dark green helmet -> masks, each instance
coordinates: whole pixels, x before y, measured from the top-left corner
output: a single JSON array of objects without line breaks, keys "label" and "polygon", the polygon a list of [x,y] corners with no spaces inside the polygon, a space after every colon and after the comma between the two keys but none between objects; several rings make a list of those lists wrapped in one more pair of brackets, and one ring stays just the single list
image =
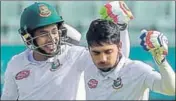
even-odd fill
[{"label": "dark green helmet", "polygon": [[[33,4],[24,9],[24,11],[22,13],[20,21],[20,27],[19,32],[24,42],[29,49],[34,50],[42,54],[50,56],[54,56],[54,55],[59,53],[61,51],[60,48],[60,39],[57,43],[57,49],[54,53],[50,55],[45,52],[42,50],[41,50],[40,46],[38,46],[35,40],[37,37],[35,36],[34,38],[33,33],[36,29],[49,25],[54,24],[58,24],[58,27],[64,22],[62,18],[59,14],[54,7],[46,3],[40,2],[37,3],[37,2]],[[60,33],[64,35],[64,30],[60,28],[57,29],[62,32]],[[54,43],[53,39],[52,40]]]},{"label": "dark green helmet", "polygon": [[44,25],[49,25],[55,23],[63,22],[63,21],[62,17],[58,14],[54,7],[46,3],[40,3],[42,2],[38,3],[37,2],[28,7],[24,9],[24,10],[21,16],[20,23],[20,29],[22,30],[27,28],[29,30],[33,30],[39,27],[46,26]]}]

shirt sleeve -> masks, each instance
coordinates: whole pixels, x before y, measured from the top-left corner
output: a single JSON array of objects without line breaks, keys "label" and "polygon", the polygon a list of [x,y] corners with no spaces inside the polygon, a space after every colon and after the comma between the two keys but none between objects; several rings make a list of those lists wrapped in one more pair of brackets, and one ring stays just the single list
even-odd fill
[{"label": "shirt sleeve", "polygon": [[72,46],[72,47],[69,51],[67,55],[67,59],[68,58],[73,61],[71,62],[74,62],[73,67],[75,68],[80,72],[81,72],[85,69],[85,65],[84,65],[88,57],[88,49],[86,47],[78,46]]},{"label": "shirt sleeve", "polygon": [[[82,72],[83,71],[84,71],[86,67],[87,67],[90,62],[90,57],[88,49],[86,49],[83,51],[82,52],[75,63],[76,68],[77,66],[78,71]],[[92,60],[91,59],[91,61],[92,61]]]},{"label": "shirt sleeve", "polygon": [[122,51],[124,55],[124,56],[128,58],[129,57],[130,49],[130,41],[129,37],[128,28],[126,28],[126,30],[120,32],[120,39],[122,43]]},{"label": "shirt sleeve", "polygon": [[[145,78],[145,83],[147,86],[148,87],[152,90],[156,92],[161,93],[167,95],[175,95],[175,73],[171,67],[166,60],[163,64],[159,65],[158,64],[159,70],[159,72],[153,71],[147,72],[146,79]],[[151,68],[150,66],[149,68]]]},{"label": "shirt sleeve", "polygon": [[1,100],[17,100],[18,98],[18,91],[17,86],[15,82],[15,78],[14,80],[15,77],[13,75],[13,70],[12,70],[14,66],[12,66],[14,65],[10,63],[12,62],[9,62],[6,70],[4,80],[4,84],[2,92]]}]

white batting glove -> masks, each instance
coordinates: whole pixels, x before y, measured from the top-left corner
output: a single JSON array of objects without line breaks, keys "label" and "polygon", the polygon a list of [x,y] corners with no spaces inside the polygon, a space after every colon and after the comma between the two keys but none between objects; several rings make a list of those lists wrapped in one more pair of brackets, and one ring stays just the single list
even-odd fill
[{"label": "white batting glove", "polygon": [[127,25],[128,25],[129,21],[133,19],[133,15],[130,10],[127,6],[124,1],[114,1],[106,3],[100,10],[99,13],[102,19],[104,19],[112,21],[117,24],[121,26],[122,27],[121,30],[122,30],[126,29]]},{"label": "white batting glove", "polygon": [[163,33],[156,31],[150,31],[142,30],[141,33],[142,35],[140,36],[141,42],[140,44],[144,49],[145,50],[150,52],[155,60],[157,64],[162,64],[165,60],[166,56],[168,53],[168,41],[167,37],[163,35]]}]

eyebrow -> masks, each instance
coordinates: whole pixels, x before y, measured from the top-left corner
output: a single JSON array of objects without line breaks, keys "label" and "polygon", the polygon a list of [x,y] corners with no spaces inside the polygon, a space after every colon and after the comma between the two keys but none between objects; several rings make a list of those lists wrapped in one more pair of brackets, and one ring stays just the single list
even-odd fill
[{"label": "eyebrow", "polygon": [[57,30],[57,28],[53,28],[52,31],[55,30]]},{"label": "eyebrow", "polygon": [[109,51],[113,52],[113,49],[108,49],[103,52],[109,52]]},{"label": "eyebrow", "polygon": [[[103,52],[106,52],[106,51],[111,51],[112,49],[105,49],[105,50],[103,50]],[[92,52],[101,52],[96,50],[92,50]],[[102,51],[101,51],[102,52]]]},{"label": "eyebrow", "polygon": [[96,53],[100,53],[100,51],[92,50],[92,52]]}]

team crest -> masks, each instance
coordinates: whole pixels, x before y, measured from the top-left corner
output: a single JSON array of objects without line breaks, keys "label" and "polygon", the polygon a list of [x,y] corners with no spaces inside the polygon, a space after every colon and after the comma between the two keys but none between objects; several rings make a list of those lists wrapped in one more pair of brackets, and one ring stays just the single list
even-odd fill
[{"label": "team crest", "polygon": [[51,15],[51,11],[49,9],[46,5],[43,4],[39,6],[39,12],[41,17],[47,17]]},{"label": "team crest", "polygon": [[92,88],[90,89],[95,88],[96,88],[98,84],[98,81],[94,79],[90,79],[92,80],[89,80],[88,84],[89,88]]},{"label": "team crest", "polygon": [[22,70],[24,71],[20,71],[20,72],[16,74],[15,79],[17,80],[21,80],[28,77],[30,73],[30,70]]},{"label": "team crest", "polygon": [[114,81],[112,87],[115,89],[121,89],[119,88],[123,87],[122,81],[120,77],[115,80]]},{"label": "team crest", "polygon": [[51,71],[55,71],[60,67],[63,65],[59,63],[61,62],[58,60],[54,62],[53,62],[51,67],[50,70]]}]

